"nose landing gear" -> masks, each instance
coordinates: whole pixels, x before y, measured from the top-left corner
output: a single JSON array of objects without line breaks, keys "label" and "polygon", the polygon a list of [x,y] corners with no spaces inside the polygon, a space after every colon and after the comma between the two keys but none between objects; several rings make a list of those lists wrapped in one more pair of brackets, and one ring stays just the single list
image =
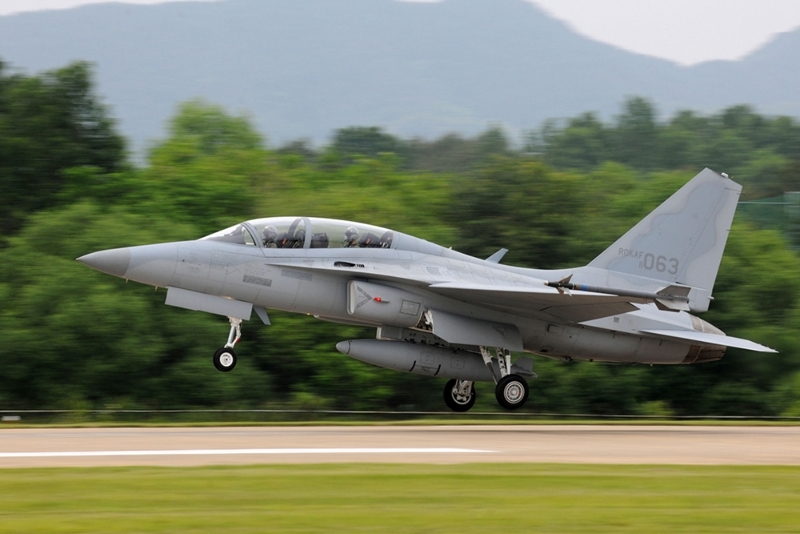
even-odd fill
[{"label": "nose landing gear", "polygon": [[222,348],[217,350],[213,357],[213,362],[216,369],[222,372],[229,372],[235,367],[237,360],[235,352],[230,348]]},{"label": "nose landing gear", "polygon": [[222,372],[229,372],[236,366],[237,358],[233,348],[241,337],[241,325],[242,319],[232,317],[228,317],[231,326],[230,329],[227,343],[224,347],[219,349],[214,353],[213,362],[216,369]]}]

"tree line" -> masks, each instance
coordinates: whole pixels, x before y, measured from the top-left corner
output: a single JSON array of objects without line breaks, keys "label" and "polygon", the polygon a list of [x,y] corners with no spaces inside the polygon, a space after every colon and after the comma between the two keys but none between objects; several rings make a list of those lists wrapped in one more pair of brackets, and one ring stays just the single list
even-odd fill
[{"label": "tree line", "polygon": [[[373,127],[350,127],[335,132],[329,144],[319,148],[301,140],[272,148],[248,120],[202,100],[183,103],[171,120],[166,137],[149,148],[145,164],[132,164],[112,116],[93,89],[91,66],[79,63],[31,77],[0,68],[0,303],[0,409],[119,408],[263,408],[440,409],[440,384],[435,380],[371,367],[334,351],[338,340],[374,336],[371,330],[330,324],[307,317],[272,312],[273,327],[246,324],[236,371],[223,375],[211,366],[211,353],[228,335],[226,319],[164,306],[165,293],[100,274],[75,261],[79,255],[107,248],[196,238],[248,218],[299,214],[356,220],[396,229],[482,258],[509,247],[505,263],[544,268],[585,264],[706,165],[733,174],[752,198],[800,188],[800,123],[788,117],[763,117],[743,105],[707,117],[687,111],[659,123],[653,104],[641,98],[629,98],[617,119],[607,125],[588,113],[563,122],[550,121],[516,147],[498,127],[472,138],[450,135],[435,140],[403,139]],[[529,410],[562,413],[693,415],[800,415],[800,346],[794,334],[800,321],[800,260],[780,232],[759,226],[739,213],[734,222],[707,319],[730,334],[750,338],[781,350],[778,355],[758,355],[730,349],[722,361],[694,366],[622,366],[559,362],[537,357]],[[478,407],[495,410],[488,388]]]}]

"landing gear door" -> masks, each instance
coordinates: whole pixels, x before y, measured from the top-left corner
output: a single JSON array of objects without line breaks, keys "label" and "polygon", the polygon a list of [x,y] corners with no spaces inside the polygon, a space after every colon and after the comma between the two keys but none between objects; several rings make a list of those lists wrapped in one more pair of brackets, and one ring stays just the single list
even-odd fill
[{"label": "landing gear door", "polygon": [[182,289],[174,287],[169,287],[167,293],[166,304],[172,306],[178,307],[194,311],[199,311],[246,320],[250,319],[253,307],[252,303],[235,300]]}]

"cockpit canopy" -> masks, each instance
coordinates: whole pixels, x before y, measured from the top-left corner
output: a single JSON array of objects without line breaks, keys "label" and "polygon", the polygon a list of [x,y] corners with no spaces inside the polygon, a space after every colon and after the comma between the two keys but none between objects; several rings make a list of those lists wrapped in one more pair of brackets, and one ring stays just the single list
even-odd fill
[{"label": "cockpit canopy", "polygon": [[270,248],[295,248],[299,249],[318,248],[391,248],[395,240],[395,232],[375,226],[339,220],[308,217],[273,217],[251,220],[222,230],[201,239]]}]

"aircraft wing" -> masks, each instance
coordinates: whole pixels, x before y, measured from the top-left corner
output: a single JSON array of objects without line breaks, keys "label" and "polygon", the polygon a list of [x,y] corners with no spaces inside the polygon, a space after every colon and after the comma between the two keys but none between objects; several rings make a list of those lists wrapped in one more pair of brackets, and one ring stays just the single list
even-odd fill
[{"label": "aircraft wing", "polygon": [[723,335],[693,331],[667,330],[641,330],[644,333],[687,341],[692,341],[706,345],[715,345],[738,348],[757,352],[778,353],[773,349],[745,339]]},{"label": "aircraft wing", "polygon": [[354,277],[372,280],[394,282],[419,287],[425,287],[431,282],[427,277],[420,275],[415,277],[413,273],[403,273],[402,276],[398,274],[379,271],[372,268],[369,264],[365,267],[365,263],[359,263],[359,260],[347,261],[338,261],[330,265],[310,265],[295,261],[289,261],[273,260],[266,263],[268,265],[288,268],[312,272],[328,273],[338,275],[351,275]]},{"label": "aircraft wing", "polygon": [[632,303],[648,302],[644,299],[589,292],[564,293],[548,286],[535,287],[497,286],[491,285],[469,284],[447,282],[429,285],[428,289],[451,298],[488,307],[509,313],[527,315],[547,315],[564,321],[577,323],[638,310]]},{"label": "aircraft wing", "polygon": [[350,273],[370,280],[394,282],[424,288],[450,298],[486,307],[501,312],[529,317],[550,318],[560,321],[576,323],[634,311],[638,309],[632,303],[644,303],[649,301],[645,299],[584,291],[568,293],[547,286],[529,287],[486,285],[457,282],[433,282],[425,277],[417,277],[410,273],[400,276],[394,273],[383,273],[367,268],[360,264],[342,261],[330,266],[316,265],[312,266],[291,262],[271,261],[270,265],[278,265],[313,272],[326,272],[340,275]]}]

